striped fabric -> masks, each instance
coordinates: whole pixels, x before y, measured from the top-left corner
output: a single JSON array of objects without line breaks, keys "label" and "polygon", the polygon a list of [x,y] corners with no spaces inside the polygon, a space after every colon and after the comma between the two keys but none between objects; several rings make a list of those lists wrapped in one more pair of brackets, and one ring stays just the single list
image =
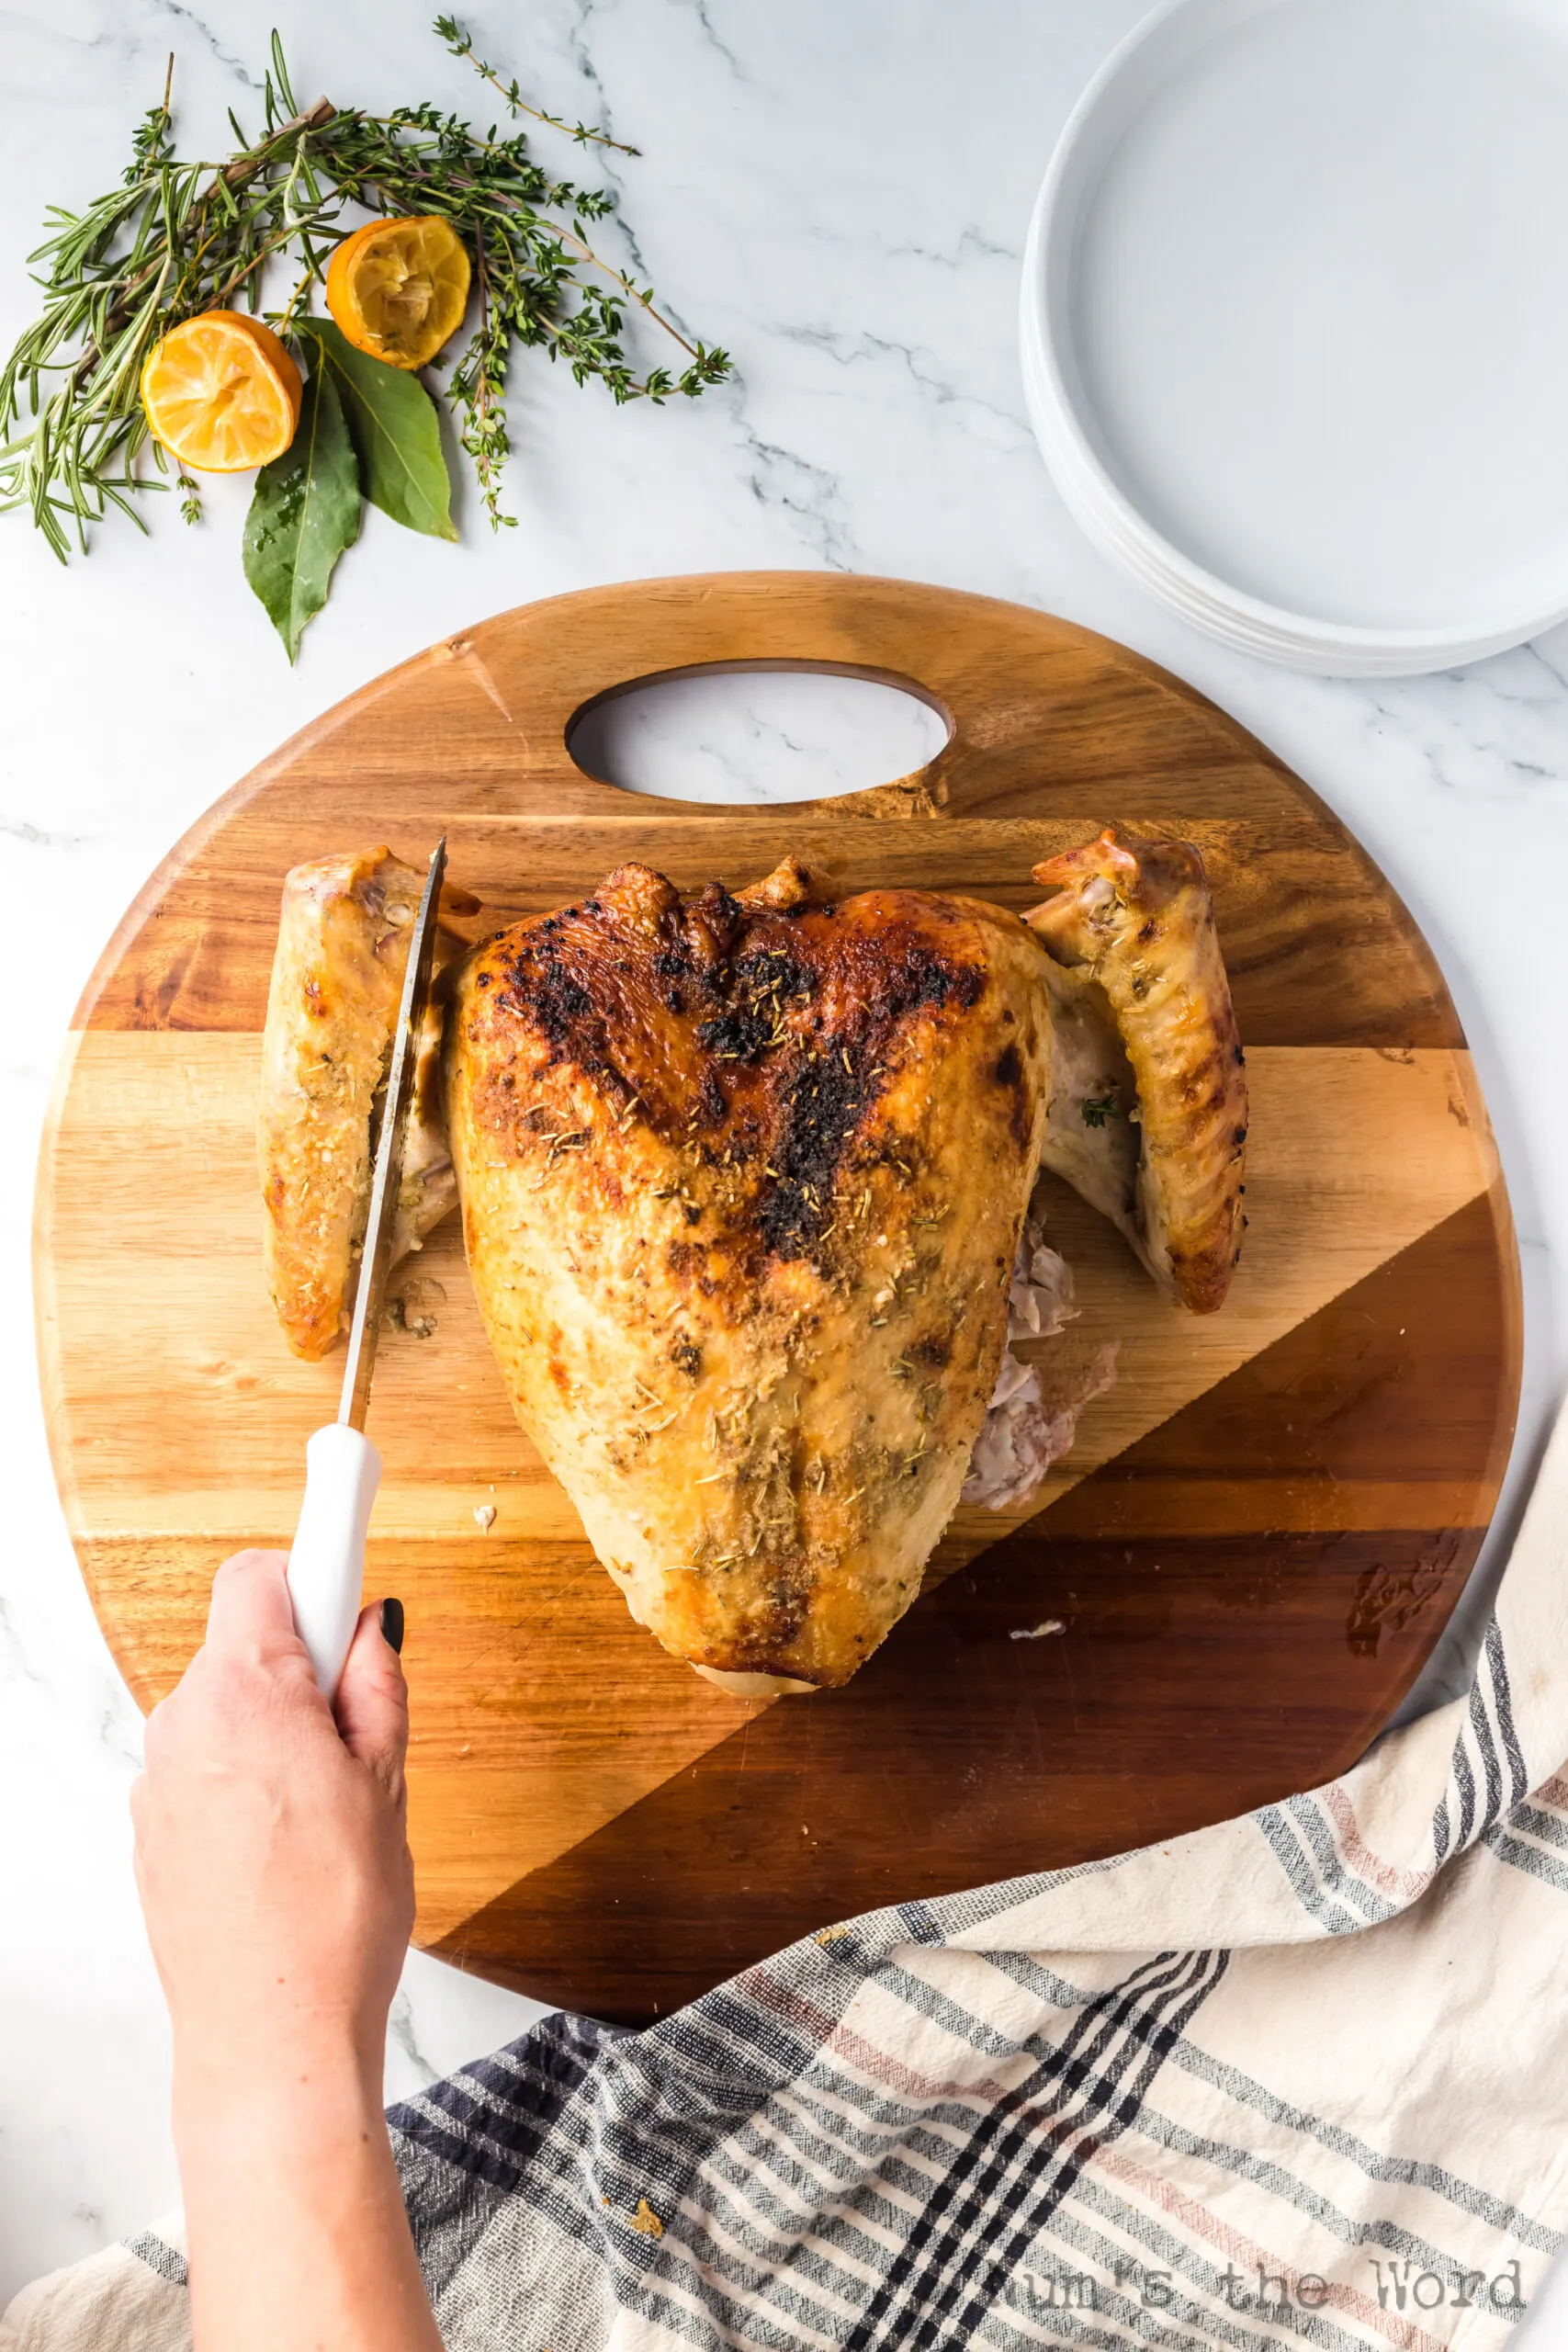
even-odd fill
[{"label": "striped fabric", "polygon": [[[1485,2347],[1505,2342],[1568,2230],[1568,1420],[1558,1430],[1516,1546],[1469,1697],[1387,1736],[1358,1768],[1331,1784],[1156,1849],[832,1925],[644,2032],[618,2032],[563,2015],[393,2112],[389,2121],[427,2278],[449,2352],[757,2347],[1156,2346]],[[173,2352],[188,2342],[182,2256],[168,2233],[152,2233],[28,2291],[0,2327],[0,2352]]]}]

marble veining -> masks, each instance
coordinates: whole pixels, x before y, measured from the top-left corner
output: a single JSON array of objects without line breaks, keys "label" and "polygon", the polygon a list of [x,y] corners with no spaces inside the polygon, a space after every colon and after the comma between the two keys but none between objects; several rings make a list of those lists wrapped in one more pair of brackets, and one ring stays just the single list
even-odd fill
[{"label": "marble veining", "polygon": [[[530,356],[513,378],[508,504],[519,526],[492,538],[470,488],[458,494],[461,548],[413,541],[372,514],[292,673],[239,575],[243,484],[217,482],[195,532],[163,501],[148,545],[126,524],[105,528],[91,560],[62,571],[17,517],[0,518],[0,569],[8,690],[0,764],[0,860],[10,1018],[0,1051],[0,1212],[7,1308],[0,1322],[10,1535],[0,1557],[0,1779],[7,1906],[0,1950],[0,2294],[174,2206],[164,2011],[134,1904],[126,1804],[141,1724],[96,1633],[63,1531],[49,1466],[28,1317],[29,1204],[37,1139],[69,1012],[104,940],[162,853],[220,792],[298,726],[431,640],[502,606],[601,581],[717,567],[842,566],[943,582],[1063,611],[1190,677],[1273,746],[1352,825],[1408,900],[1442,960],[1481,1064],[1519,1222],[1529,1304],[1527,1387],[1514,1495],[1565,1370],[1568,1092],[1561,1084],[1561,879],[1568,865],[1568,633],[1449,675],[1357,683],[1280,673],[1192,635],[1094,553],[1062,511],[1026,430],[1015,345],[1016,271],[1030,206],[1055,133],[1089,73],[1140,13],[1139,0],[988,0],[978,13],[931,1],[802,0],[784,10],[725,0],[543,0],[524,17],[487,0],[466,15],[480,51],[558,114],[604,122],[641,157],[585,152],[542,130],[537,151],[562,170],[621,188],[637,233],[615,248],[685,327],[734,351],[737,380],[697,403],[623,411]],[[31,311],[25,268],[48,202],[83,202],[120,173],[134,117],[158,97],[172,47],[182,150],[226,149],[225,108],[254,122],[267,20],[277,21],[300,95],[382,107],[427,96],[488,124],[499,104],[427,34],[424,11],[280,0],[265,20],[233,0],[17,0],[0,26],[0,334],[8,342]],[[514,2033],[530,2005],[413,1956],[389,2034],[388,2090],[397,2096]],[[1422,1687],[1427,1702],[1458,1687],[1484,1598],[1484,1575]]]}]

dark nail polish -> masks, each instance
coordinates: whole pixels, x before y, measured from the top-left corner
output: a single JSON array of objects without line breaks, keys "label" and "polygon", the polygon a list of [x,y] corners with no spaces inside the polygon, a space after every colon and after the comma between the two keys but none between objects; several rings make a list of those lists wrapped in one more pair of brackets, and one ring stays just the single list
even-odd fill
[{"label": "dark nail polish", "polygon": [[403,1604],[400,1599],[389,1598],[382,1600],[379,1615],[379,1626],[382,1637],[395,1653],[400,1653],[403,1644],[405,1626],[405,1615]]}]

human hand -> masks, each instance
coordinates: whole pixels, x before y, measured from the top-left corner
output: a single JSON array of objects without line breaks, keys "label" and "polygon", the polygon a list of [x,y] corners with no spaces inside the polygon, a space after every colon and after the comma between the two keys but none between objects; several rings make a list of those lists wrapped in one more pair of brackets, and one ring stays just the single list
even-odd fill
[{"label": "human hand", "polygon": [[247,1551],[224,1563],[214,1580],[206,1642],[175,1690],[152,1712],[146,1727],[144,1772],[132,1790],[137,1878],[152,1944],[174,2023],[176,2100],[255,2094],[279,2069],[294,2079],[351,2066],[378,2104],[386,2019],[413,1924],[413,1876],[405,1831],[406,1689],[398,1655],[382,1636],[375,1607],[362,1613],[333,1709],[321,1696],[291,1616],[283,1553]]}]

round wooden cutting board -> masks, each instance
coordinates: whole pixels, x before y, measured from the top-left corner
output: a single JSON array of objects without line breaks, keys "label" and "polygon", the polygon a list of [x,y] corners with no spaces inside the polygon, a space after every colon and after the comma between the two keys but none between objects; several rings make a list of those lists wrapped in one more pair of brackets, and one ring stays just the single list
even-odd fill
[{"label": "round wooden cutting board", "polygon": [[[291,1539],[308,1432],[335,1413],[339,1363],[296,1363],[273,1319],[261,1276],[253,1102],[282,878],[295,862],[382,840],[418,865],[445,829],[454,878],[479,894],[494,924],[581,896],[620,860],[645,859],[685,888],[755,878],[793,850],[842,893],[877,884],[962,890],[1025,908],[1032,863],[1117,820],[1198,842],[1210,872],[1252,1086],[1247,1244],[1230,1303],[1208,1319],[1166,1306],[1106,1225],[1057,1187],[1051,1236],[1075,1267],[1082,1315],[1060,1348],[1120,1341],[1120,1374],[1029,1513],[959,1512],[912,1612],[847,1690],[761,1704],[721,1694],[637,1628],[506,1407],[449,1222],[407,1271],[428,1333],[385,1331],[368,1425],[387,1466],[373,1523],[367,1589],[404,1598],[413,1729],[409,1785],[423,1945],[543,1998],[630,2021],[666,2010],[800,1934],[849,1915],[1158,1840],[1311,1784],[1355,1759],[1403,1695],[1459,1596],[1494,1507],[1512,1431],[1520,1357],[1517,1258],[1495,1155],[1458,1022],[1432,957],[1387,883],[1309,790],[1201,696],[1122,648],[1033,610],[899,582],[786,573],[685,578],[594,591],[503,614],[367,686],[238,785],[183,842],[130,910],[82,1002],[43,1154],[36,1238],[40,1350],[56,1469],[85,1577],[115,1657],[144,1706],[171,1688],[200,1638],[211,1573],[231,1549]],[[580,772],[566,749],[573,714],[624,684],[690,666],[826,667],[915,687],[949,719],[950,741],[920,775],[838,801],[727,808],[634,797]]]}]

